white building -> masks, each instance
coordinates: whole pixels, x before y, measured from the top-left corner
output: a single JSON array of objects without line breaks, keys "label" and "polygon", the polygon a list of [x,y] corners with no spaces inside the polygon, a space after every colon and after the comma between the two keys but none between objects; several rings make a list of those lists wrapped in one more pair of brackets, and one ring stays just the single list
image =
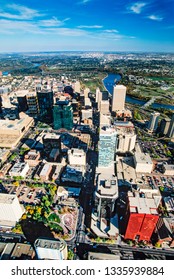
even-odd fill
[{"label": "white building", "polygon": [[110,114],[106,115],[105,115],[101,113],[100,114],[100,127],[106,126],[110,126],[111,124],[111,118]]},{"label": "white building", "polygon": [[160,113],[156,112],[152,113],[151,112],[150,122],[149,120],[148,126],[148,130],[151,132],[155,132],[158,126],[158,124]]},{"label": "white building", "polygon": [[90,99],[91,98],[85,97],[84,102],[85,107],[91,107],[92,105]]},{"label": "white building", "polygon": [[47,163],[43,166],[43,167],[41,171],[39,177],[40,175],[40,179],[44,181],[44,180],[48,180],[49,178],[50,173],[52,169],[52,168],[51,164]]},{"label": "white building", "polygon": [[74,91],[78,93],[80,93],[80,82],[78,81],[77,80],[74,84]]},{"label": "white building", "polygon": [[134,157],[135,169],[137,173],[151,173],[153,168],[153,163],[149,154],[137,152],[135,152]]},{"label": "white building", "polygon": [[24,178],[25,178],[26,175],[29,170],[29,166],[28,162],[18,162],[20,163],[15,163],[14,165],[9,172],[9,174],[11,177],[20,176]]},{"label": "white building", "polygon": [[83,92],[84,93],[84,97],[87,98],[88,98],[88,93],[89,95],[90,89],[89,88],[85,88]]},{"label": "white building", "polygon": [[134,150],[136,141],[136,135],[135,131],[134,126],[131,122],[124,122],[118,121],[114,124],[116,125],[117,137],[117,143],[116,152],[124,153],[128,152],[132,152]]},{"label": "white building", "polygon": [[100,103],[100,112],[103,114],[109,114],[109,100],[102,100]]},{"label": "white building", "polygon": [[81,112],[82,116],[82,120],[88,119],[91,118],[92,120],[92,114],[93,116],[92,109],[88,109],[86,110],[82,109]]},{"label": "white building", "polygon": [[102,98],[102,93],[98,87],[96,90],[96,94],[95,101],[98,105],[98,110],[100,110],[100,105]]},{"label": "white building", "polygon": [[174,115],[173,113],[172,120],[171,118],[169,129],[167,134],[170,138],[174,138]]},{"label": "white building", "polygon": [[48,239],[40,238],[35,241],[34,245],[38,259],[41,260],[66,260],[68,255],[67,246],[65,241],[64,240],[56,239]]},{"label": "white building", "polygon": [[74,149],[76,148],[69,150],[68,151],[68,159],[69,163],[71,166],[75,166],[79,165],[82,166],[86,166],[86,154],[83,150],[79,149]]},{"label": "white building", "polygon": [[112,103],[112,111],[124,110],[125,109],[125,105],[126,91],[126,87],[123,85],[115,85],[113,90]]},{"label": "white building", "polygon": [[22,216],[25,211],[24,210],[23,206],[21,205],[20,204],[16,195],[8,194],[4,194],[0,193],[0,226],[8,227],[12,227],[15,226],[16,222],[20,221],[19,220]]}]

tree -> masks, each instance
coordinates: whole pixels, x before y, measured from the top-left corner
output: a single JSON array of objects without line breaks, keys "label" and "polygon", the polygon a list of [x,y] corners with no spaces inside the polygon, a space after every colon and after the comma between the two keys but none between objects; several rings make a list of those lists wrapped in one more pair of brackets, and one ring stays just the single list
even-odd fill
[{"label": "tree", "polygon": [[68,260],[73,260],[74,256],[74,254],[72,250],[70,248],[68,251]]}]

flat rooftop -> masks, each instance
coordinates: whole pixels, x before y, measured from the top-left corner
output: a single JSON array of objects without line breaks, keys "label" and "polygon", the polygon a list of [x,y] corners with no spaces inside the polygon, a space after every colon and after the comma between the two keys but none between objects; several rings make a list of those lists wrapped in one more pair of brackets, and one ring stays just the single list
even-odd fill
[{"label": "flat rooftop", "polygon": [[123,128],[125,127],[130,128],[134,128],[134,126],[132,122],[128,121],[115,121],[114,124],[116,127]]},{"label": "flat rooftop", "polygon": [[13,172],[19,172],[23,170],[27,164],[28,163],[22,162],[18,162],[17,164],[16,162],[10,171]]},{"label": "flat rooftop", "polygon": [[142,197],[138,192],[132,193],[133,192],[128,192],[128,196],[130,208],[130,212],[133,213],[151,214],[158,215],[157,207],[154,199],[153,198],[149,198],[144,196]]},{"label": "flat rooftop", "polygon": [[42,169],[40,175],[41,176],[45,176],[49,171],[51,165],[48,163],[46,163]]},{"label": "flat rooftop", "polygon": [[11,259],[17,259],[22,257],[27,258],[31,258],[34,253],[35,255],[34,250],[31,245],[27,244],[17,243],[11,255]]},{"label": "flat rooftop", "polygon": [[95,181],[96,181],[97,189],[96,196],[100,196],[113,197],[113,198],[118,196],[118,183],[117,178],[115,175],[115,168],[114,164],[109,168],[97,168],[96,172],[96,176]]},{"label": "flat rooftop", "polygon": [[44,139],[54,139],[52,140],[56,139],[60,139],[61,136],[54,133],[48,133],[44,135]]},{"label": "flat rooftop", "polygon": [[0,193],[0,204],[12,204],[14,200],[16,197],[16,195],[10,194],[8,194]]},{"label": "flat rooftop", "polygon": [[136,173],[134,165],[133,157],[129,156],[131,157],[117,157],[117,174],[118,180],[123,180],[129,183],[136,183]]},{"label": "flat rooftop", "polygon": [[137,163],[144,164],[144,163],[149,164],[153,164],[152,160],[149,154],[145,153],[135,152],[134,156],[136,160]]},{"label": "flat rooftop", "polygon": [[35,242],[35,247],[38,247],[48,249],[58,250],[63,249],[63,248],[65,245],[63,241],[61,240],[57,240],[41,239],[37,239]]}]

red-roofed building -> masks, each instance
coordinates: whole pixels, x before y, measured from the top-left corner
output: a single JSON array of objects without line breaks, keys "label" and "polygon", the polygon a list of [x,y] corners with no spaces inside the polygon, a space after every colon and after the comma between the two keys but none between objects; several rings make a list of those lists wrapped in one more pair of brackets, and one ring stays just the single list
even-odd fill
[{"label": "red-roofed building", "polygon": [[138,193],[129,193],[128,196],[128,207],[126,212],[127,222],[126,229],[124,237],[126,239],[136,240],[139,241],[143,240],[146,241],[150,241],[152,234],[153,233],[157,223],[159,217],[157,207],[154,198],[149,198],[144,196],[146,195],[141,196],[141,194],[137,192]]}]

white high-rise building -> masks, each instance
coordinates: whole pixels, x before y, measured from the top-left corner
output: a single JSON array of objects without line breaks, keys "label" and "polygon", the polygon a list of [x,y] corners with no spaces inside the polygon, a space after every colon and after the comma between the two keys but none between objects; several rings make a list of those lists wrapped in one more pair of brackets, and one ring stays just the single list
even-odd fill
[{"label": "white high-rise building", "polygon": [[84,93],[84,97],[87,98],[88,98],[88,93],[89,95],[90,89],[89,88],[85,88],[83,92]]},{"label": "white high-rise building", "polygon": [[21,206],[16,195],[0,193],[0,226],[8,227],[12,227],[15,226],[16,222],[20,221],[19,220],[22,216],[25,211],[22,205]]},{"label": "white high-rise building", "polygon": [[172,120],[171,118],[169,129],[167,134],[170,138],[174,138],[174,115],[173,113]]},{"label": "white high-rise building", "polygon": [[95,102],[97,103],[97,107],[100,112],[100,106],[102,99],[102,93],[99,88],[96,89],[96,93]]},{"label": "white high-rise building", "polygon": [[77,80],[74,84],[74,91],[78,93],[80,93],[80,82],[78,81]]},{"label": "white high-rise building", "polygon": [[102,100],[100,103],[100,112],[103,114],[109,114],[110,113],[109,110],[109,100]]},{"label": "white high-rise building", "polygon": [[148,130],[152,132],[155,132],[158,126],[158,124],[160,113],[156,112],[155,112],[151,113],[151,115],[150,120],[148,126]]},{"label": "white high-rise building", "polygon": [[113,89],[112,104],[112,110],[113,112],[121,110],[124,110],[125,109],[125,105],[126,91],[126,87],[123,85],[115,85]]}]

